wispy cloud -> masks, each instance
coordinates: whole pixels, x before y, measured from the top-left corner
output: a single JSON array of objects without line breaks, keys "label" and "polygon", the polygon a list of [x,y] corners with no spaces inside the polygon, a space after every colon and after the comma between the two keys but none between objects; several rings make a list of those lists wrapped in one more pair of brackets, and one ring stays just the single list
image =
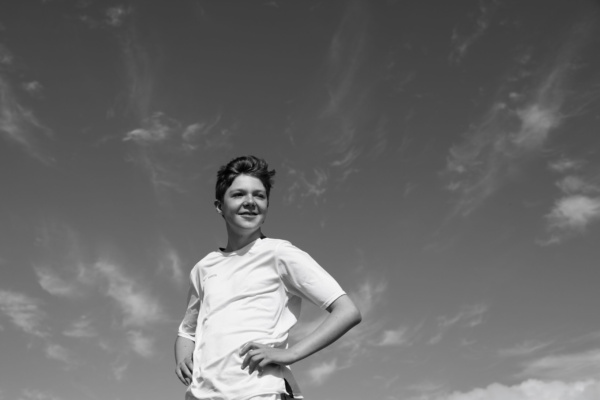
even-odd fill
[{"label": "wispy cloud", "polygon": [[484,304],[478,304],[465,306],[455,315],[450,317],[444,316],[437,317],[440,327],[447,328],[459,324],[470,327],[474,327],[479,325],[483,322],[483,318],[489,307]]},{"label": "wispy cloud", "polygon": [[561,157],[561,158],[550,163],[549,166],[550,169],[556,172],[563,173],[570,172],[581,169],[585,163],[584,160]]},{"label": "wispy cloud", "polygon": [[[339,348],[336,359],[314,363],[310,366],[308,371],[309,379],[313,385],[320,385],[323,381],[336,372],[353,366],[368,350],[367,346],[377,346],[381,340],[382,328],[386,321],[378,320],[371,314],[376,306],[382,302],[387,287],[384,282],[375,283],[369,280],[365,280],[359,286],[357,290],[351,291],[348,294],[360,310],[363,318],[362,322],[347,333],[334,345],[332,349]],[[298,340],[310,333],[325,319],[323,314],[310,321],[304,321],[295,328],[291,333],[292,340]]]},{"label": "wispy cloud", "polygon": [[170,161],[170,156],[166,156],[160,149],[156,150],[152,149],[150,151],[142,150],[132,155],[129,159],[141,169],[145,172],[153,188],[158,201],[162,204],[166,199],[165,195],[170,192],[182,193],[186,193],[186,181],[185,174]]},{"label": "wispy cloud", "polygon": [[54,360],[60,361],[69,369],[76,367],[79,363],[76,359],[74,353],[66,348],[58,344],[48,342],[45,347],[45,354],[47,358]]},{"label": "wispy cloud", "polygon": [[[600,221],[600,178],[596,176],[585,176],[581,171],[583,163],[563,159],[549,166],[552,170],[562,172],[569,172],[570,174],[562,177],[556,184],[562,193],[562,197],[555,201],[553,208],[546,216],[548,237],[538,242],[543,245],[558,244],[573,236],[585,233],[589,226]],[[577,176],[572,172],[578,172]]]},{"label": "wispy cloud", "polygon": [[[466,134],[466,141],[450,149],[445,172],[447,179],[447,188],[458,195],[458,201],[454,213],[462,215],[467,215],[480,205],[510,179],[518,173],[523,162],[540,151],[548,141],[551,133],[559,128],[568,116],[565,107],[568,97],[568,82],[575,69],[572,64],[572,59],[581,46],[588,38],[576,28],[574,33],[563,46],[554,63],[546,72],[540,71],[533,76],[542,76],[529,91],[529,95],[514,95],[514,91],[500,90],[500,94],[481,121]],[[522,83],[522,77],[517,80]]]},{"label": "wispy cloud", "polygon": [[171,280],[178,285],[184,285],[186,277],[184,274],[182,262],[178,253],[174,247],[165,239],[161,239],[161,247],[159,259],[159,273],[166,274],[169,278]]},{"label": "wispy cloud", "polygon": [[344,350],[344,359],[342,359],[344,366],[351,366],[359,359],[361,355],[368,351],[367,346],[376,344],[381,340],[382,330],[388,321],[378,319],[372,314],[383,301],[387,292],[387,284],[383,281],[375,282],[369,279],[365,279],[359,285],[357,289],[349,292],[348,295],[352,299],[359,309],[362,315],[362,322],[347,333],[340,342],[339,346]]},{"label": "wispy cloud", "polygon": [[438,332],[429,340],[429,344],[435,344],[440,342],[442,338],[449,329],[455,326],[466,328],[473,328],[483,323],[485,314],[488,312],[489,308],[486,304],[476,304],[462,307],[458,313],[452,316],[440,316],[437,318],[438,326]]},{"label": "wispy cloud", "polygon": [[[146,358],[154,354],[154,338],[143,332],[144,328],[165,321],[166,315],[160,300],[151,292],[149,285],[145,285],[142,279],[128,275],[118,263],[105,255],[96,261],[85,260],[86,252],[79,234],[64,224],[54,221],[42,225],[38,232],[37,241],[41,250],[41,257],[54,266],[34,267],[40,285],[50,294],[71,299],[86,299],[100,295],[104,299],[112,300],[116,307],[118,324],[113,324],[128,344],[127,351],[118,354],[126,354],[132,352]],[[99,321],[88,314],[84,314],[78,318],[63,324],[62,333],[65,337],[83,339],[96,338],[105,350],[110,353],[116,351],[123,340],[107,340],[98,329]],[[52,342],[46,341],[46,356],[65,362],[68,366],[74,366],[75,360],[72,353]],[[171,262],[171,265],[165,265],[171,278],[183,280],[180,263],[177,255],[171,247],[167,245],[165,262]]]},{"label": "wispy cloud", "polygon": [[68,327],[63,331],[63,335],[68,337],[79,338],[90,338],[98,336],[98,332],[95,328],[91,319],[85,316],[83,316],[78,319],[70,323]]},{"label": "wispy cloud", "polygon": [[416,394],[408,398],[407,400],[441,400],[441,396],[448,392],[445,389],[445,385],[438,382],[434,382],[429,380],[425,380],[418,383],[408,386],[409,391]]},{"label": "wispy cloud", "polygon": [[36,236],[37,252],[33,266],[38,282],[42,288],[52,295],[69,298],[84,296],[88,287],[92,282],[91,270],[87,265],[85,258],[85,250],[78,232],[65,224],[55,220],[47,220],[38,227]]},{"label": "wispy cloud", "polygon": [[127,370],[129,366],[129,362],[124,362],[121,360],[116,362],[111,365],[113,374],[115,378],[117,381],[121,381],[124,377]]},{"label": "wispy cloud", "polygon": [[410,345],[414,339],[415,335],[419,331],[420,327],[412,328],[402,326],[396,329],[389,329],[382,332],[381,336],[378,340],[373,343],[376,346],[386,347],[389,346],[395,347],[400,346]]},{"label": "wispy cloud", "polygon": [[62,398],[55,395],[49,392],[32,389],[23,389],[21,393],[21,397],[17,400],[63,400]]},{"label": "wispy cloud", "polygon": [[382,301],[383,297],[387,290],[387,285],[383,280],[377,283],[367,280],[360,284],[358,290],[350,293],[350,295],[356,303],[362,314],[368,316],[377,304]]},{"label": "wispy cloud", "polygon": [[[340,341],[340,346],[358,350],[368,342],[372,344],[377,342],[374,337],[381,334],[381,328],[384,323],[383,321],[376,322],[373,318],[372,312],[383,300],[388,286],[383,281],[375,282],[367,279],[360,283],[357,289],[348,292],[348,295],[358,307],[362,315],[363,322],[348,332]],[[323,320],[325,316],[321,316],[313,320],[306,322],[294,329],[294,338],[302,338],[314,330]]]},{"label": "wispy cloud", "polygon": [[14,325],[28,334],[39,337],[48,337],[48,332],[42,324],[46,317],[46,313],[40,308],[40,301],[22,293],[5,290],[0,290],[0,311],[9,318]]},{"label": "wispy cloud", "polygon": [[292,185],[287,190],[284,200],[285,204],[295,204],[302,205],[303,202],[297,200],[312,199],[315,204],[318,204],[327,190],[327,185],[329,178],[326,172],[321,169],[314,169],[310,177],[306,172],[288,167],[287,174],[291,177]]},{"label": "wispy cloud", "polygon": [[337,359],[333,359],[333,360],[321,362],[321,363],[314,364],[308,369],[307,373],[311,384],[318,386],[329,379],[330,376],[339,370],[338,365]]},{"label": "wispy cloud", "polygon": [[[493,105],[482,123],[469,133],[469,137],[465,143],[451,148],[445,173],[449,180],[447,189],[458,194],[459,198],[455,212],[464,215],[468,215],[518,171],[518,161],[531,152],[539,150],[547,138],[551,129],[557,126],[562,116],[557,115],[558,108],[556,104],[545,107],[535,101],[521,109],[511,110],[506,103],[499,102]],[[516,122],[519,126],[515,132],[508,127]]]},{"label": "wispy cloud", "polygon": [[182,135],[183,147],[186,151],[193,151],[197,150],[212,151],[231,149],[233,145],[232,141],[238,128],[237,123],[230,126],[224,123],[222,114],[217,114],[216,116],[206,121],[199,121],[187,126],[183,131]]},{"label": "wispy cloud", "polygon": [[459,64],[466,55],[471,46],[475,44],[485,33],[490,26],[492,17],[497,7],[496,1],[490,1],[480,0],[479,5],[478,13],[475,18],[468,28],[463,30],[469,32],[461,32],[458,27],[454,29],[451,40],[453,49],[449,57],[451,62]]},{"label": "wispy cloud", "polygon": [[340,168],[340,174],[339,182],[343,182],[353,173],[358,172],[358,168],[352,166],[361,154],[361,151],[353,147],[353,148],[348,149],[346,153],[341,155],[339,159],[332,161],[330,165],[335,168]]},{"label": "wispy cloud", "polygon": [[158,111],[141,121],[141,127],[131,130],[124,135],[123,141],[132,143],[131,151],[127,160],[132,162],[145,172],[156,193],[158,200],[162,203],[167,199],[166,194],[172,192],[185,193],[192,183],[198,176],[198,160],[200,156],[204,157],[213,152],[231,148],[233,138],[237,135],[238,124],[234,122],[228,122],[220,115],[205,122],[199,121],[186,125],[162,112]]},{"label": "wispy cloud", "polygon": [[71,280],[70,282],[65,281],[58,273],[49,267],[33,266],[40,286],[49,293],[53,295],[65,297],[75,297],[80,296],[83,294],[75,280]]},{"label": "wispy cloud", "polygon": [[58,344],[51,342],[50,337],[50,331],[46,325],[48,318],[47,313],[41,309],[41,302],[25,294],[12,291],[0,290],[0,312],[8,317],[11,322],[25,333],[42,339],[44,353],[47,358],[59,361],[65,364],[68,369],[78,365],[73,353],[69,350]]},{"label": "wispy cloud", "polygon": [[232,138],[236,136],[237,124],[226,121],[221,114],[203,121],[196,121],[189,123],[183,123],[156,108],[157,85],[160,77],[159,70],[164,58],[162,49],[153,43],[152,47],[145,43],[136,26],[126,18],[134,12],[133,8],[120,5],[108,9],[106,13],[109,25],[115,28],[120,41],[123,64],[126,71],[128,83],[128,103],[124,113],[133,112],[140,126],[125,133],[123,141],[135,144],[128,158],[145,171],[155,191],[158,201],[162,204],[166,203],[170,192],[185,193],[191,183],[197,176],[197,167],[198,152],[205,152],[231,148]]},{"label": "wispy cloud", "polygon": [[180,123],[176,120],[169,117],[164,112],[156,112],[142,122],[142,127],[131,131],[126,134],[123,140],[126,141],[131,140],[141,145],[148,145],[154,143],[161,142],[166,140],[181,128]]},{"label": "wispy cloud", "polygon": [[325,128],[323,140],[327,142],[330,151],[336,157],[330,164],[335,172],[345,178],[362,152],[355,144],[360,133],[359,121],[361,117],[360,108],[361,102],[367,89],[359,79],[359,73],[363,65],[367,40],[368,12],[360,1],[353,1],[348,3],[342,19],[330,43],[327,65],[328,72],[327,85],[329,97],[327,102],[321,112],[320,118]]},{"label": "wispy cloud", "polygon": [[43,90],[43,86],[40,82],[36,81],[31,81],[29,82],[24,82],[22,85],[23,90],[30,94],[32,96],[36,98],[41,98],[42,96]]},{"label": "wispy cloud", "polygon": [[550,238],[543,244],[554,244],[559,243],[573,234],[580,234],[585,232],[587,227],[591,224],[600,221],[600,197],[590,197],[583,195],[572,195],[558,200],[552,210],[547,216],[549,231],[553,232]]},{"label": "wispy cloud", "polygon": [[128,327],[143,327],[155,323],[164,321],[166,317],[162,306],[155,296],[152,295],[147,288],[139,284],[139,282],[127,276],[118,265],[109,261],[100,261],[95,264],[94,269],[101,277],[105,278],[107,285],[105,290],[105,294],[114,300],[123,314],[123,326]]},{"label": "wispy cloud", "polygon": [[480,399],[492,400],[590,400],[597,399],[600,394],[600,383],[595,380],[577,381],[573,382],[529,380],[517,385],[509,386],[503,384],[495,383],[483,388],[479,388],[466,392],[456,392],[449,394],[430,396],[426,395],[412,398],[411,400],[482,400]]},{"label": "wispy cloud", "polygon": [[[107,10],[108,21],[113,21],[118,24],[112,26],[118,28],[116,31],[120,42],[123,63],[127,75],[128,91],[128,102],[126,111],[132,111],[141,122],[150,117],[155,97],[155,90],[157,82],[157,69],[162,59],[160,51],[151,52],[140,39],[140,34],[133,23],[124,24],[124,15],[122,6]],[[120,112],[123,110],[116,110]]]},{"label": "wispy cloud", "polygon": [[[330,43],[328,58],[328,63],[330,78],[328,83],[329,93],[329,101],[323,112],[324,116],[337,113],[343,110],[349,100],[356,81],[356,76],[363,60],[366,41],[366,31],[367,23],[365,11],[359,1],[353,1],[348,3],[342,20]],[[346,142],[348,138],[340,138],[341,143]]]},{"label": "wispy cloud", "polygon": [[[537,103],[529,105],[522,109],[518,109],[516,112],[521,124],[520,130],[513,136],[513,142],[518,148],[526,150],[537,150],[545,143],[548,138],[549,133],[559,125],[563,118],[560,114],[561,103],[558,101],[547,101],[544,105],[545,96],[547,96],[545,88],[542,97],[538,99]],[[548,85],[554,84],[551,80]]]},{"label": "wispy cloud", "polygon": [[[299,117],[291,116],[285,133],[293,147],[303,147],[302,152],[311,154],[310,163],[305,158],[287,161],[292,178],[285,201],[302,207],[304,202],[313,201],[317,202],[324,201],[331,192],[343,185],[348,185],[354,175],[359,172],[365,158],[377,159],[386,151],[390,128],[384,112],[373,104],[380,104],[381,86],[393,91],[389,83],[382,84],[389,76],[384,67],[369,60],[371,12],[371,3],[357,0],[344,3],[343,13],[333,33],[323,62],[324,78],[318,85],[326,88],[325,99],[320,91],[313,96],[318,100],[299,109]],[[306,119],[307,110],[312,116]]]},{"label": "wispy cloud", "polygon": [[9,82],[0,71],[0,134],[7,140],[18,145],[27,153],[32,157],[37,159],[45,164],[53,164],[54,160],[49,151],[43,147],[43,140],[49,140],[52,136],[52,132],[37,119],[32,110],[26,108],[19,103]]},{"label": "wispy cloud", "polygon": [[131,330],[127,332],[128,340],[130,344],[133,351],[137,354],[145,358],[149,358],[153,356],[155,352],[154,347],[154,339],[144,334],[138,330]]},{"label": "wispy cloud", "polygon": [[579,337],[577,337],[571,340],[575,343],[587,343],[591,342],[595,343],[599,341],[600,341],[600,330],[596,330],[585,334]]},{"label": "wispy cloud", "polygon": [[1,43],[0,44],[0,65],[9,66],[13,65],[14,57],[12,53],[8,48],[8,47]]},{"label": "wispy cloud", "polygon": [[514,357],[529,356],[540,351],[549,347],[553,342],[549,341],[545,342],[533,341],[527,341],[516,345],[512,347],[501,349],[498,352],[499,355],[505,357]]},{"label": "wispy cloud", "polygon": [[593,349],[584,352],[565,354],[551,355],[535,359],[525,364],[523,369],[518,376],[529,378],[572,380],[577,380],[596,379],[600,374],[600,349]]},{"label": "wispy cloud", "polygon": [[112,7],[106,10],[106,22],[107,24],[115,27],[123,25],[125,18],[133,12],[133,7],[126,7],[123,5],[118,6]]},{"label": "wispy cloud", "polygon": [[588,182],[582,177],[574,175],[569,175],[560,180],[557,185],[564,193],[569,195],[579,193],[588,195],[589,194],[596,194],[600,193],[600,187]]},{"label": "wispy cloud", "polygon": [[[342,18],[331,38],[324,64],[326,74],[323,84],[327,90],[327,98],[316,104],[314,123],[292,123],[285,129],[293,145],[296,146],[295,133],[300,131],[304,137],[307,130],[314,141],[309,140],[306,151],[313,151],[318,160],[307,165],[301,160],[297,163],[290,163],[289,172],[294,177],[285,200],[300,205],[307,200],[318,201],[325,197],[327,188],[345,181],[350,175],[358,170],[357,164],[365,150],[359,143],[361,137],[366,136],[372,137],[373,129],[365,123],[365,106],[370,88],[374,85],[375,78],[370,78],[366,83],[360,73],[365,64],[367,43],[367,30],[369,19],[369,9],[367,3],[354,0],[346,3]],[[385,141],[385,132],[380,131],[376,142],[364,142],[376,147]],[[310,147],[316,142],[320,144],[317,151]]]}]

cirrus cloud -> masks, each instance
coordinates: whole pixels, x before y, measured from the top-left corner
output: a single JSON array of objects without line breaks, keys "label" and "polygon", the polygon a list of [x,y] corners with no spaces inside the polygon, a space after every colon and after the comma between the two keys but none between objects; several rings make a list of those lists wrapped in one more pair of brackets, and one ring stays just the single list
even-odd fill
[{"label": "cirrus cloud", "polygon": [[600,374],[600,349],[592,349],[578,353],[556,354],[546,356],[532,360],[524,364],[524,370],[518,375],[524,377],[533,377],[547,379],[558,379],[562,380],[567,379],[575,380],[596,379]]},{"label": "cirrus cloud", "polygon": [[557,201],[554,208],[547,217],[549,221],[550,229],[554,229],[579,232],[583,232],[590,223],[600,219],[600,198],[593,198],[582,195],[575,195],[563,198]]},{"label": "cirrus cloud", "polygon": [[497,383],[492,384],[484,388],[480,388],[465,392],[457,392],[433,397],[425,396],[414,397],[410,400],[597,400],[600,396],[600,383],[595,380],[580,381],[572,382],[529,380],[517,385],[509,386]]},{"label": "cirrus cloud", "polygon": [[39,337],[46,337],[47,333],[42,324],[46,317],[46,313],[41,309],[39,300],[18,292],[6,290],[0,290],[0,311],[7,316],[12,323],[26,333]]},{"label": "cirrus cloud", "polygon": [[123,326],[145,326],[149,324],[160,322],[165,319],[165,314],[162,306],[158,300],[153,296],[149,292],[146,288],[125,274],[119,266],[114,263],[106,261],[99,261],[94,267],[94,269],[100,277],[105,278],[107,285],[105,289],[105,294],[114,300],[120,309],[123,315]]},{"label": "cirrus cloud", "polygon": [[26,153],[44,163],[49,165],[54,163],[54,159],[42,145],[42,139],[48,139],[52,137],[52,131],[41,123],[35,115],[33,111],[20,104],[9,81],[0,73],[0,136],[2,136],[7,140],[20,146]]},{"label": "cirrus cloud", "polygon": [[338,366],[337,359],[333,359],[333,360],[315,364],[311,366],[307,373],[309,377],[311,383],[316,386],[320,385],[324,382],[333,374],[339,369]]},{"label": "cirrus cloud", "polygon": [[[498,94],[479,123],[475,124],[466,134],[463,142],[450,148],[446,167],[443,174],[446,179],[446,188],[457,195],[457,199],[454,214],[465,216],[469,214],[519,173],[529,159],[538,155],[550,139],[552,134],[559,129],[570,115],[568,108],[576,108],[569,93],[572,80],[577,71],[573,64],[573,58],[579,53],[590,36],[592,31],[575,24],[570,35],[559,48],[555,59],[552,63],[536,72],[530,70],[527,63],[523,64],[519,59],[515,60],[517,79],[512,76],[507,77],[506,82],[497,89]],[[572,168],[574,164],[556,164],[556,168]],[[533,77],[537,77],[535,81],[526,82]],[[514,91],[513,86],[520,89]]]}]

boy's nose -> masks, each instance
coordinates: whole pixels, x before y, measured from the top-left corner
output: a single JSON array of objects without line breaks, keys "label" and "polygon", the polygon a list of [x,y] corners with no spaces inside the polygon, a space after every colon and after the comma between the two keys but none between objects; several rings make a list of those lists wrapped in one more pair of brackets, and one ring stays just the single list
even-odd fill
[{"label": "boy's nose", "polygon": [[244,207],[254,208],[255,204],[253,199],[246,199],[243,204]]}]

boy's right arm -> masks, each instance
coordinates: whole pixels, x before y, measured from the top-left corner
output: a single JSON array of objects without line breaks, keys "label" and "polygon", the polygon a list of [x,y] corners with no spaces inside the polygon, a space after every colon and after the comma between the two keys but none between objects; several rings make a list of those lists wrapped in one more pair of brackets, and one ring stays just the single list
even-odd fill
[{"label": "boy's right arm", "polygon": [[194,340],[198,316],[202,297],[200,292],[197,287],[193,284],[193,277],[191,272],[192,283],[188,292],[187,308],[183,319],[178,330],[178,335],[175,344],[175,350],[176,374],[182,383],[187,386],[191,383],[193,374],[193,353],[195,346]]},{"label": "boy's right arm", "polygon": [[176,375],[184,385],[189,386],[192,380],[193,366],[193,353],[195,344],[192,340],[179,336],[178,336],[175,342],[175,347]]}]

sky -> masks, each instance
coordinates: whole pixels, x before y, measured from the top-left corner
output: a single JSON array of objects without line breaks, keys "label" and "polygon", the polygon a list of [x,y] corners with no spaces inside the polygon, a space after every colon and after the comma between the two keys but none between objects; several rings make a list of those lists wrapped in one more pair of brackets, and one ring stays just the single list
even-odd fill
[{"label": "sky", "polygon": [[[363,322],[329,348],[291,366],[307,399],[327,400],[596,400],[600,398],[600,267],[600,2],[591,0],[420,0],[270,0],[218,1],[196,0],[10,0],[0,2],[0,393],[0,400],[182,399],[186,388],[176,379],[173,345],[184,310],[190,270],[205,254],[227,243],[224,226],[213,206],[216,169],[237,156],[249,154],[264,157],[277,172],[264,234],[287,240],[311,254],[338,281],[362,311]],[[291,339],[301,338],[321,321],[325,313],[307,302]]]}]

